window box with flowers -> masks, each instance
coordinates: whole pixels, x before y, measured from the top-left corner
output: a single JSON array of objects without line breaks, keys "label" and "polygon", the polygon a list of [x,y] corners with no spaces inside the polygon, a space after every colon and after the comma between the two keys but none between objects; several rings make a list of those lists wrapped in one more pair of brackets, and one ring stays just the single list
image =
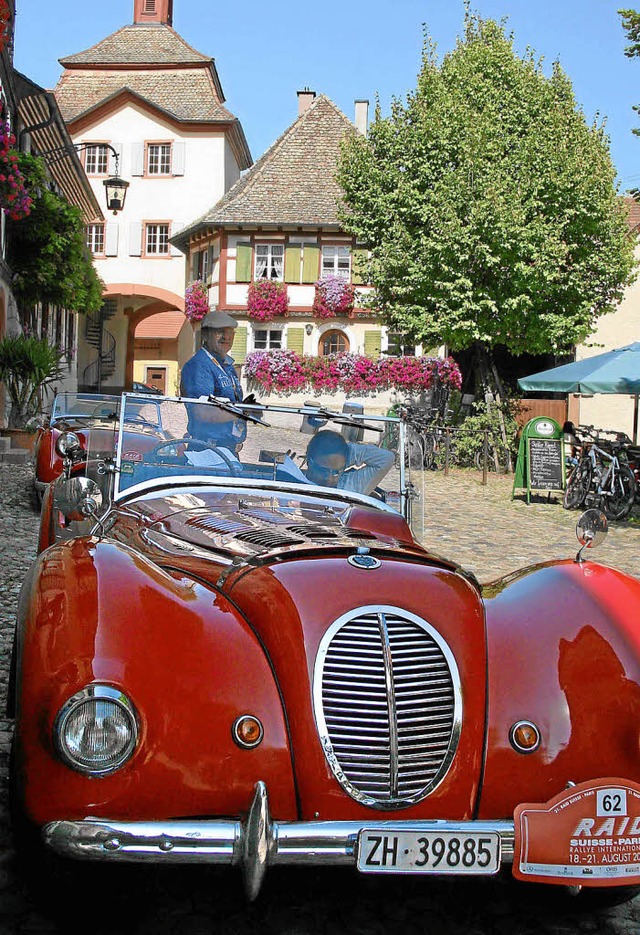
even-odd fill
[{"label": "window box with flowers", "polygon": [[286,316],[288,310],[289,300],[286,284],[273,279],[260,279],[254,281],[249,285],[247,301],[247,313],[250,318],[259,321],[270,321],[278,317]]},{"label": "window box with flowers", "polygon": [[334,275],[328,275],[315,283],[315,296],[313,306],[313,311],[316,317],[325,319],[335,317],[339,315],[351,315],[354,309],[355,295],[355,287],[344,279]]},{"label": "window box with flowers", "polygon": [[432,357],[412,358],[382,358],[377,360],[361,355],[349,353],[338,353],[323,357],[301,356],[290,350],[279,350],[274,352],[259,351],[248,354],[244,366],[244,374],[253,388],[271,393],[288,394],[301,391],[317,394],[343,392],[347,395],[375,395],[381,391],[393,389],[409,392],[416,392],[438,385],[460,389],[461,375],[457,364],[451,358],[445,359]]},{"label": "window box with flowers", "polygon": [[202,280],[196,280],[189,285],[185,291],[185,315],[192,324],[202,320],[209,311],[208,288]]}]

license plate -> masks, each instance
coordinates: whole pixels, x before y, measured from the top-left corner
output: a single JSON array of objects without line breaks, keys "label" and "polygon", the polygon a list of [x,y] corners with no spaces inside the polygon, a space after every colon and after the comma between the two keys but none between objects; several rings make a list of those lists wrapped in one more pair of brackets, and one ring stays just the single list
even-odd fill
[{"label": "license plate", "polygon": [[423,832],[363,829],[359,835],[358,858],[357,868],[362,872],[395,873],[470,874],[475,875],[496,873],[500,865],[500,835],[494,832],[479,832],[429,831]]}]

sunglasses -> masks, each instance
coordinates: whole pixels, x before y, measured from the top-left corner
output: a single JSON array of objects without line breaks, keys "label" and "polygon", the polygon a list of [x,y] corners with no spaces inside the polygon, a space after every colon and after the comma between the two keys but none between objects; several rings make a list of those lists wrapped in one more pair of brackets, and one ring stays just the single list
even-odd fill
[{"label": "sunglasses", "polygon": [[344,466],[340,468],[334,468],[324,467],[314,462],[311,465],[314,473],[326,478],[340,476],[344,471]]}]

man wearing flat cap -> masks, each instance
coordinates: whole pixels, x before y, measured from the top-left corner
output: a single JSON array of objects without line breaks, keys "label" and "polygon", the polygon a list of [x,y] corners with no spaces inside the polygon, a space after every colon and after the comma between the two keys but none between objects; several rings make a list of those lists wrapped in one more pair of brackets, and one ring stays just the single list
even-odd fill
[{"label": "man wearing flat cap", "polygon": [[[211,395],[228,399],[232,402],[241,402],[243,397],[240,381],[235,370],[233,358],[228,353],[233,343],[237,321],[226,313],[217,311],[208,313],[201,321],[201,348],[183,365],[181,377],[181,395],[191,399],[207,398]],[[246,436],[246,423],[213,406],[209,407],[200,406],[191,413],[189,419],[189,431],[192,436],[228,448],[235,453]]]}]

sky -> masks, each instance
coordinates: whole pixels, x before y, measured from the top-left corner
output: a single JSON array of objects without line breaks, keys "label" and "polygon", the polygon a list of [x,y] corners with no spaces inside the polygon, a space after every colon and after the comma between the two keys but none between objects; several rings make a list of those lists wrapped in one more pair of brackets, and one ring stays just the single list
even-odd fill
[{"label": "sky", "polygon": [[[173,26],[192,47],[214,58],[226,99],[226,106],[241,122],[255,161],[297,117],[297,91],[306,87],[330,97],[351,120],[356,99],[369,99],[372,111],[377,95],[385,116],[394,97],[403,99],[415,86],[421,60],[424,30],[435,40],[439,57],[452,50],[463,29],[464,0],[345,0],[321,3],[304,3],[299,0],[226,0],[174,0]],[[621,192],[640,185],[640,137],[631,132],[640,122],[632,107],[640,102],[640,59],[627,59],[623,53],[627,41],[617,9],[631,5],[632,0],[476,0],[471,7],[485,18],[505,20],[520,55],[530,46],[548,74],[557,59],[571,80],[576,99],[589,121],[604,118]],[[44,88],[54,88],[62,70],[57,59],[86,49],[133,20],[133,0],[110,0],[105,4],[87,4],[85,0],[16,0],[15,67]]]}]

